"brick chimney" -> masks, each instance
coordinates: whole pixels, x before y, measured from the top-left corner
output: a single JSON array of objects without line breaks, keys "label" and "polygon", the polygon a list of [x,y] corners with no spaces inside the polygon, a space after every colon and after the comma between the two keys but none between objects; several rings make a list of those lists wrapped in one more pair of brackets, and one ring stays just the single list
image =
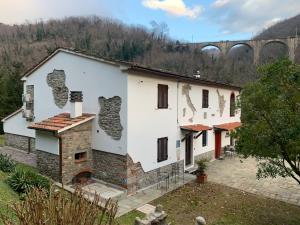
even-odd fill
[{"label": "brick chimney", "polygon": [[71,109],[71,113],[70,114],[71,118],[75,118],[81,116],[82,116],[82,108],[83,96],[81,91],[71,91],[70,96]]}]

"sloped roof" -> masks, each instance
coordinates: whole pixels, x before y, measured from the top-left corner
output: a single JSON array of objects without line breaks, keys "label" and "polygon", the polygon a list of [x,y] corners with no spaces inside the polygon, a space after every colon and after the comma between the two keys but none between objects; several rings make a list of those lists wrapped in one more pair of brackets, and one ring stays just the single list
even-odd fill
[{"label": "sloped roof", "polygon": [[190,131],[199,132],[209,130],[213,129],[212,128],[208,126],[200,124],[196,124],[192,125],[187,125],[179,127],[181,128],[181,129]]},{"label": "sloped roof", "polygon": [[235,129],[241,126],[241,122],[234,122],[230,123],[226,123],[217,125],[215,125],[214,128],[223,130],[230,131]]},{"label": "sloped roof", "polygon": [[47,119],[40,122],[34,123],[27,127],[30,129],[42,130],[46,131],[50,131],[59,133],[79,125],[91,120],[95,118],[95,114],[89,114],[85,113],[81,116],[75,118],[71,118],[69,113],[63,113]]},{"label": "sloped roof", "polygon": [[133,72],[139,74],[141,73],[149,75],[162,77],[167,78],[175,79],[179,81],[188,82],[197,84],[201,84],[211,86],[215,86],[232,89],[240,91],[241,87],[227,83],[225,83],[218,81],[214,81],[206,79],[193,77],[172,72],[160,69],[155,68],[151,68],[147,66],[141,65],[131,62],[121,61],[123,60],[110,59],[102,57],[95,56],[70,49],[62,48],[58,48],[49,55],[43,59],[37,64],[25,72],[23,76],[22,80],[29,76],[35,71],[60,52],[62,52],[94,60],[99,62],[112,64],[125,67],[122,71]]},{"label": "sloped roof", "polygon": [[18,114],[24,110],[21,108],[12,113],[7,116],[0,121],[3,122],[4,122],[10,118]]}]

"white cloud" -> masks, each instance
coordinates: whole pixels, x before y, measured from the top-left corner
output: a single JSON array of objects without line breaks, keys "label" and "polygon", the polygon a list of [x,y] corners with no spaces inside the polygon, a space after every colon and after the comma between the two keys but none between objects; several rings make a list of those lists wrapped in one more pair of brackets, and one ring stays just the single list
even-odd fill
[{"label": "white cloud", "polygon": [[232,33],[241,32],[245,32],[256,33],[267,27],[268,27],[281,20],[282,19],[297,15],[300,11],[300,0],[232,0],[214,0],[211,6],[207,11],[206,15],[209,20],[214,22],[220,25],[222,31],[228,31]]},{"label": "white cloud", "polygon": [[180,17],[183,16],[188,17],[194,19],[196,18],[202,13],[203,9],[201,5],[197,5],[192,7],[187,7],[184,1],[182,0],[143,0],[142,3],[144,6],[153,9],[157,9],[165,11],[170,14],[176,16]]},{"label": "white cloud", "polygon": [[215,6],[216,8],[225,6],[227,4],[231,1],[229,0],[217,0],[212,4],[214,8]]}]

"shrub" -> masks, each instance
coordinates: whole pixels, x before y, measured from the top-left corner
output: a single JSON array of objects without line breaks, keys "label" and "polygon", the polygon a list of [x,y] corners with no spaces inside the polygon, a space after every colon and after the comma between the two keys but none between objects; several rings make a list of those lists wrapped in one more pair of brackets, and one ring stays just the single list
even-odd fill
[{"label": "shrub", "polygon": [[5,214],[0,212],[0,223],[2,222],[6,225],[55,225],[59,224],[74,225],[111,225],[115,224],[115,217],[118,209],[118,205],[110,199],[109,200],[105,200],[95,193],[92,197],[94,201],[90,202],[85,199],[86,193],[81,190],[83,189],[77,189],[74,194],[66,193],[64,190],[58,189],[53,186],[49,192],[43,189],[33,188],[27,193],[24,200],[14,204],[11,208],[17,218],[15,222]]},{"label": "shrub", "polygon": [[15,191],[19,193],[24,193],[28,192],[31,188],[35,187],[42,188],[49,190],[50,186],[50,180],[44,176],[40,175],[34,171],[27,169],[16,169],[14,173],[7,179],[7,182],[11,188]]},{"label": "shrub", "polygon": [[202,159],[196,162],[196,163],[198,167],[197,169],[197,173],[201,175],[205,174],[205,173],[207,166],[207,161],[206,159]]},{"label": "shrub", "polygon": [[0,154],[0,170],[4,172],[12,172],[14,171],[16,167],[16,163],[7,155]]}]

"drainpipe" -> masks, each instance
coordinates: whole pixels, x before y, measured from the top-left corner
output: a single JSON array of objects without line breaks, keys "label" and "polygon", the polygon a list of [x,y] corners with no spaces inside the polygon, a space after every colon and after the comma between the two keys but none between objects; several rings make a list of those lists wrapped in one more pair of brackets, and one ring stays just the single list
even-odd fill
[{"label": "drainpipe", "polygon": [[58,138],[59,144],[59,172],[60,180],[59,180],[61,184],[63,183],[62,176],[62,137],[59,135],[55,133],[54,132],[54,137]]}]

